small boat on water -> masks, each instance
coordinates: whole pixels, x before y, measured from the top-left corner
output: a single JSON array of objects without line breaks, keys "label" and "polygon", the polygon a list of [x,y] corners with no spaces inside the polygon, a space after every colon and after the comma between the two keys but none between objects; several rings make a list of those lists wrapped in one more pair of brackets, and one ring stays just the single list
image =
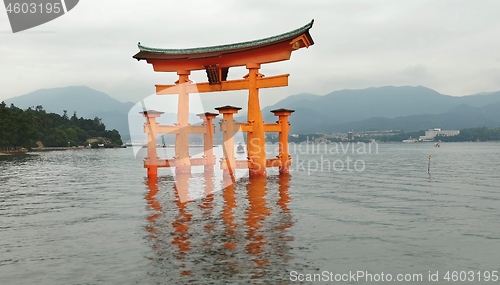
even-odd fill
[{"label": "small boat on water", "polygon": [[236,153],[241,154],[245,153],[244,147],[240,142],[237,147]]},{"label": "small boat on water", "polygon": [[407,139],[402,141],[404,143],[414,143],[418,142],[418,140],[414,138],[411,138],[411,137]]}]

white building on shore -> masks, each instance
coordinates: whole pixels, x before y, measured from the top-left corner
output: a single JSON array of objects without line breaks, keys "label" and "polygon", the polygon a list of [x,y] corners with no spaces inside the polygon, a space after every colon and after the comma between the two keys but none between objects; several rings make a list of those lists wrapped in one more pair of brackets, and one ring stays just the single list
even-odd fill
[{"label": "white building on shore", "polygon": [[436,129],[430,129],[426,131],[425,130],[425,135],[419,137],[419,141],[434,141],[436,136],[454,136],[460,134],[460,131],[458,130],[443,130],[439,128],[434,128]]}]

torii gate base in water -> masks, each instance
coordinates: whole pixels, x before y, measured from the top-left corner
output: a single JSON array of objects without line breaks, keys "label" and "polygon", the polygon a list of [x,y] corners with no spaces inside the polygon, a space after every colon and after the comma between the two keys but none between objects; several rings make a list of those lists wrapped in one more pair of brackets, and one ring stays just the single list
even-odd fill
[{"label": "torii gate base in water", "polygon": [[[174,126],[159,125],[155,120],[163,113],[152,110],[144,110],[143,114],[146,118],[145,131],[148,135],[148,153],[143,166],[148,169],[148,177],[157,176],[157,167],[175,167],[176,173],[191,173],[191,166],[203,165],[206,171],[212,171],[216,161],[212,151],[214,128],[212,121],[218,114],[208,113],[197,114],[203,119],[203,126],[192,126],[188,124],[189,110],[189,94],[238,90],[249,90],[247,123],[236,123],[232,117],[242,108],[231,106],[215,108],[223,116],[220,127],[224,137],[224,155],[220,165],[226,175],[233,175],[236,168],[249,168],[249,176],[265,176],[267,167],[279,167],[281,173],[289,173],[290,159],[288,149],[289,117],[294,110],[280,109],[271,111],[279,118],[275,124],[264,123],[259,100],[259,89],[288,86],[288,74],[266,77],[259,72],[262,64],[277,62],[290,59],[291,52],[314,44],[309,32],[313,24],[313,20],[306,25],[287,33],[259,40],[219,46],[185,49],[170,49],[150,48],[138,44],[139,52],[133,57],[139,60],[145,60],[152,65],[155,72],[176,72],[180,78],[172,85],[156,85],[156,95],[178,95],[178,105],[177,122]],[[173,159],[159,159],[156,152],[156,135],[165,133],[176,134],[175,147],[175,155]],[[247,160],[235,160],[233,134],[238,131],[247,132]],[[189,153],[189,134],[204,134],[204,158],[190,158]],[[266,151],[265,132],[279,132],[279,154],[277,158],[266,159]],[[242,79],[228,80],[229,67],[245,66],[249,72]],[[189,79],[192,70],[206,70],[208,82],[193,84]]]}]

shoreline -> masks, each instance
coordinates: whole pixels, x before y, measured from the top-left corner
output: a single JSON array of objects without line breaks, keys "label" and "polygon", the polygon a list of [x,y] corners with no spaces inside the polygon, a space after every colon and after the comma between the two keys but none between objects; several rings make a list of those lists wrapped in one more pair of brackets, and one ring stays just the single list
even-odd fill
[{"label": "shoreline", "polygon": [[58,151],[71,150],[75,150],[90,149],[90,147],[39,147],[37,148],[33,148],[29,151],[31,152],[35,152],[50,151]]},{"label": "shoreline", "polygon": [[33,148],[29,151],[32,152],[36,152],[51,151],[55,151],[74,150],[81,150],[100,149],[108,149],[127,148],[122,146],[104,147],[93,148],[89,147],[80,146],[78,147],[49,147]]},{"label": "shoreline", "polygon": [[0,151],[0,156],[5,156],[16,155],[25,154],[29,151],[26,149],[21,149],[23,150],[18,150],[4,151]]},{"label": "shoreline", "polygon": [[80,146],[81,147],[46,147],[32,148],[31,150],[27,150],[7,151],[0,151],[0,156],[7,156],[16,155],[27,154],[33,152],[57,151],[78,150],[102,149],[108,149],[127,148],[122,146],[106,147],[93,148]]}]

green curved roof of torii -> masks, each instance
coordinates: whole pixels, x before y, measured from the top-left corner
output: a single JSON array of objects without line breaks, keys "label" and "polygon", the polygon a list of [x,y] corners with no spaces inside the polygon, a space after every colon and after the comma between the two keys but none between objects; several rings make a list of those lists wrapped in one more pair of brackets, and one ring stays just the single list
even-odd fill
[{"label": "green curved roof of torii", "polygon": [[238,43],[215,46],[183,49],[173,49],[153,48],[144,46],[139,43],[138,46],[140,52],[133,56],[139,60],[144,59],[143,54],[148,53],[159,54],[177,56],[219,52],[221,53],[230,52],[237,50],[243,50],[261,47],[281,42],[285,40],[292,39],[305,33],[312,44],[314,43],[308,32],[313,26],[314,20],[299,28],[286,33],[262,39]]}]

